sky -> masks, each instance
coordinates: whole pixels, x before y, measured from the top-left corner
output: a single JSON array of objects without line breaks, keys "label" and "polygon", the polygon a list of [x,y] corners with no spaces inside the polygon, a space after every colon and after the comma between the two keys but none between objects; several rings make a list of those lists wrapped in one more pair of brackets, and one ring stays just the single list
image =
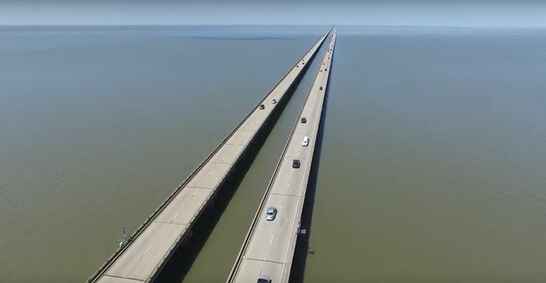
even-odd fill
[{"label": "sky", "polygon": [[430,1],[416,0],[315,0],[204,0],[0,0],[0,25],[236,25],[240,24],[261,25],[354,25],[421,26],[476,27],[546,27],[546,1],[520,0],[442,0]]}]

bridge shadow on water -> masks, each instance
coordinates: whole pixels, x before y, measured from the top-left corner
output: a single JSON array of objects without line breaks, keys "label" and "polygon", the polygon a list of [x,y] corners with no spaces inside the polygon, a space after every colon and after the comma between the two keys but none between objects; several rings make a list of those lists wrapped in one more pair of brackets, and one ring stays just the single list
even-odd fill
[{"label": "bridge shadow on water", "polygon": [[312,64],[307,64],[304,68],[302,75],[292,84],[283,99],[279,101],[278,106],[258,132],[255,139],[251,143],[240,159],[232,169],[220,187],[217,193],[209,203],[192,228],[190,236],[183,240],[176,249],[170,260],[166,263],[162,270],[152,282],[169,283],[182,282],[203,247],[240,184],[271,131],[291,98],[308,68]]},{"label": "bridge shadow on water", "polygon": [[307,257],[314,254],[314,250],[310,248],[309,241],[312,229],[311,228],[314,208],[317,190],[317,182],[318,178],[324,133],[324,126],[327,114],[328,100],[330,84],[328,84],[326,88],[322,114],[318,132],[317,135],[316,146],[313,157],[313,161],[311,167],[307,191],[302,212],[301,224],[301,228],[306,230],[306,234],[298,234],[298,235],[292,267],[289,280],[290,283],[300,283],[304,282],[304,276]]}]

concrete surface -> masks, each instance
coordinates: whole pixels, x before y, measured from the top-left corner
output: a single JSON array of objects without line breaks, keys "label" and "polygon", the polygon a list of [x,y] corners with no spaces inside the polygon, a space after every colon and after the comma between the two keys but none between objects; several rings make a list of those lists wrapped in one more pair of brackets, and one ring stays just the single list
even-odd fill
[{"label": "concrete surface", "polygon": [[[262,277],[271,279],[273,283],[288,282],[290,274],[300,223],[315,147],[315,142],[318,135],[326,89],[330,72],[324,70],[329,70],[332,63],[332,56],[334,49],[336,36],[334,32],[327,52],[324,57],[301,114],[291,135],[271,181],[267,189],[232,270],[227,280],[228,283],[256,283],[258,278]],[[276,218],[272,221],[265,220],[265,210],[270,207],[274,207],[278,210]],[[292,159],[300,159],[301,167],[297,169],[292,168]],[[310,141],[307,147],[301,146],[304,136],[310,137]],[[307,117],[307,123],[301,124],[301,117]]]}]

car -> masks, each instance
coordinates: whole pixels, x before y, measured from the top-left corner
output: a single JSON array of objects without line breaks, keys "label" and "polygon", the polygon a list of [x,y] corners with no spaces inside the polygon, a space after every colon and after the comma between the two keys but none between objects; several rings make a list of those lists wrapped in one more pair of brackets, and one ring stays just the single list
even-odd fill
[{"label": "car", "polygon": [[277,103],[277,99],[272,99],[272,104],[276,104]]},{"label": "car", "polygon": [[302,142],[302,146],[305,147],[307,147],[309,144],[310,140],[308,136],[305,136]]},{"label": "car", "polygon": [[319,89],[322,91],[323,89],[323,87],[321,85]]},{"label": "car", "polygon": [[266,209],[266,220],[269,221],[273,221],[276,217],[277,213],[277,209],[274,207],[270,207]]},{"label": "car", "polygon": [[257,283],[272,283],[272,280],[268,277],[259,277],[257,281]]},{"label": "car", "polygon": [[301,165],[300,160],[294,159],[296,160],[293,160],[292,164],[292,168],[300,168]]},{"label": "car", "polygon": [[307,121],[308,120],[304,117],[301,118],[301,123],[305,124]]},{"label": "car", "polygon": [[263,104],[262,104],[258,107],[262,110],[265,109],[265,105]]}]

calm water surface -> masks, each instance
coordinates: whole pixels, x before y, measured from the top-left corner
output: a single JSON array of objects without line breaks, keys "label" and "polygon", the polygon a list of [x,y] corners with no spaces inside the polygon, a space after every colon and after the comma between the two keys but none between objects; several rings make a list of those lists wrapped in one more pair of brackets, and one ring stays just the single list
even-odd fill
[{"label": "calm water surface", "polygon": [[[546,31],[520,31],[389,28],[339,28],[328,104],[310,244],[313,253],[308,256],[305,282],[544,282],[546,255],[546,179],[542,171],[546,164],[546,96]],[[56,282],[82,282],[116,249],[122,227],[135,228],[244,115],[318,36],[311,31],[297,33],[280,29],[249,28],[243,33],[226,30],[168,29],[1,31],[0,36],[0,207],[0,282],[32,282],[45,279]],[[224,282],[264,188],[317,69],[315,65],[308,72],[191,269],[183,282]]]},{"label": "calm water surface", "polygon": [[546,163],[546,79],[546,31],[436,30],[371,29],[340,29],[331,84],[310,245],[315,254],[309,255],[305,279],[309,282],[546,282],[546,244],[546,179],[543,174]]},{"label": "calm water surface", "polygon": [[[216,32],[190,32],[185,29],[149,30],[62,29],[38,31],[4,30],[0,32],[0,157],[0,282],[34,282],[45,279],[49,282],[84,282],[116,248],[123,226],[132,232],[242,118],[288,69],[318,39],[318,34],[300,34],[250,30],[242,33]],[[207,36],[194,37],[194,33]]]}]

